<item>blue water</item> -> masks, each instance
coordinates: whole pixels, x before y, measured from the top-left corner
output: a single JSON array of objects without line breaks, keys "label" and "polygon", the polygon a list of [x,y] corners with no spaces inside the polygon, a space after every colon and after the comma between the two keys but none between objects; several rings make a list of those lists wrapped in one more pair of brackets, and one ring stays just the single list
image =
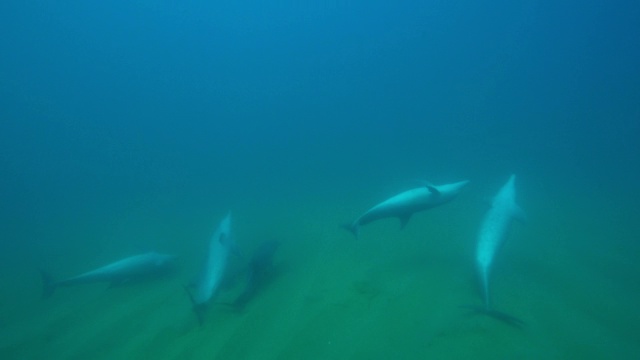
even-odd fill
[{"label": "blue water", "polygon": [[[4,1],[0,6],[0,250],[0,358],[255,358],[367,358],[378,357],[505,358],[631,358],[640,351],[638,297],[640,134],[640,5],[634,2],[585,1],[409,2],[355,1],[339,3],[169,1],[99,2]],[[228,210],[232,210],[237,243],[249,254],[265,239],[279,238],[283,243],[274,260],[286,269],[240,314],[212,305],[205,328],[199,328],[182,287],[197,271],[209,237]],[[496,298],[530,325],[522,332],[484,318],[470,317],[457,305],[480,302],[473,280],[474,241],[486,204],[512,172],[517,174],[517,195],[530,220],[515,226],[495,274]],[[75,275],[118,259],[152,250],[179,254],[178,272],[165,280],[115,290],[97,285],[64,289],[48,302],[40,299],[39,267],[63,277]],[[363,239],[356,241],[338,225],[353,220],[371,206],[424,180],[438,184],[470,179],[466,191],[449,205],[416,216],[402,232],[392,220],[363,227]],[[130,317],[146,325],[143,330],[127,324]]]}]

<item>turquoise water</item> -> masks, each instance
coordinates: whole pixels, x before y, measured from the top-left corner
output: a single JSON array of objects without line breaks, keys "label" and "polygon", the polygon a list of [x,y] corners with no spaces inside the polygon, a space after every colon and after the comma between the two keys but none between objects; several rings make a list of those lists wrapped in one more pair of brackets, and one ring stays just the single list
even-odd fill
[{"label": "turquoise water", "polygon": [[360,200],[322,199],[293,201],[267,209],[238,205],[236,219],[237,239],[243,249],[254,250],[265,237],[278,237],[283,243],[274,261],[275,277],[240,313],[225,305],[238,295],[238,287],[222,291],[208,310],[204,326],[199,327],[181,285],[197,272],[212,221],[196,213],[180,222],[175,216],[150,218],[144,209],[113,221],[120,234],[94,257],[82,256],[79,249],[94,254],[90,243],[101,243],[89,224],[64,238],[76,252],[64,251],[46,264],[57,273],[71,275],[124,254],[119,249],[127,247],[126,234],[158,239],[166,251],[181,254],[179,272],[166,279],[112,289],[103,284],[60,289],[51,300],[40,300],[40,283],[34,265],[39,259],[26,254],[19,263],[3,264],[5,274],[21,274],[17,277],[3,277],[3,334],[1,347],[4,358],[258,358],[414,358],[418,357],[475,358],[632,358],[638,350],[638,320],[637,245],[629,245],[640,229],[631,215],[636,204],[621,208],[596,197],[585,210],[584,203],[552,193],[520,200],[529,211],[527,224],[515,224],[508,242],[500,252],[492,282],[495,306],[522,319],[526,325],[520,330],[490,318],[471,314],[458,306],[481,303],[476,289],[473,265],[474,235],[486,206],[470,187],[455,202],[416,216],[402,232],[395,220],[383,221],[363,227],[360,241],[336,225],[366,204],[363,194],[353,194]]},{"label": "turquoise water", "polygon": [[[112,2],[101,4],[56,4],[8,1],[0,5],[3,55],[0,62],[0,359],[388,359],[441,358],[452,359],[634,359],[640,351],[639,215],[640,55],[640,6],[601,2],[561,3],[546,1],[480,3],[462,2],[352,2],[340,4],[279,4],[251,2]],[[512,173],[516,174],[516,199],[527,214],[526,222],[515,222],[497,257],[490,283],[494,307],[524,321],[522,329],[469,311],[464,306],[482,304],[474,268],[475,240],[489,201]],[[178,255],[175,271],[163,278],[111,287],[105,283],[59,288],[50,299],[42,299],[41,268],[61,280],[148,250]],[[402,231],[396,219],[380,220],[362,227],[359,240],[340,227],[387,198],[427,181],[443,184],[467,179],[471,182],[453,202],[415,215]],[[184,288],[200,270],[210,236],[226,212],[232,211],[234,239],[243,255],[232,257],[226,285],[210,303],[200,327]],[[263,285],[241,311],[229,305],[243,290],[242,277],[253,252],[269,239],[281,241]]]}]

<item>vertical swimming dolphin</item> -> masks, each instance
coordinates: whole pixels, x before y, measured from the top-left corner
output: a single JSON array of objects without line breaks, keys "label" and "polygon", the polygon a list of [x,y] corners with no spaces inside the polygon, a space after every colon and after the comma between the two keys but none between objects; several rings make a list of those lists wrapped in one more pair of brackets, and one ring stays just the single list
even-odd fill
[{"label": "vertical swimming dolphin", "polygon": [[203,266],[196,280],[191,287],[187,287],[186,289],[193,304],[193,308],[200,324],[204,322],[204,313],[208,304],[214,296],[220,285],[227,267],[228,259],[231,252],[236,248],[231,236],[231,215],[229,212],[220,223],[210,240],[206,258]]},{"label": "vertical swimming dolphin", "polygon": [[495,256],[500,247],[504,242],[507,236],[513,218],[524,219],[524,214],[515,201],[515,175],[511,175],[506,184],[502,186],[497,195],[493,198],[490,209],[485,216],[479,231],[476,252],[476,266],[482,293],[484,305],[483,309],[474,308],[474,310],[484,313],[516,326],[522,326],[521,321],[509,315],[493,310],[490,302],[489,281],[490,273]]}]

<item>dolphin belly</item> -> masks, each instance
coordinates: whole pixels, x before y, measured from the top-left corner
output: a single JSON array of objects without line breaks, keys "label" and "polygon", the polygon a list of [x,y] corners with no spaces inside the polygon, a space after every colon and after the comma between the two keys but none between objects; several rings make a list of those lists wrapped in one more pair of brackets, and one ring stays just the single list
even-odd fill
[{"label": "dolphin belly", "polygon": [[521,324],[520,320],[500,312],[493,309],[490,299],[489,283],[491,272],[495,257],[497,253],[507,237],[510,226],[514,217],[519,217],[522,212],[515,202],[514,176],[512,175],[507,182],[499,191],[492,201],[492,206],[485,216],[479,231],[476,252],[476,266],[478,278],[480,285],[484,306],[481,312],[488,315],[513,325],[517,325]]},{"label": "dolphin belly", "polygon": [[51,296],[57,287],[68,287],[77,285],[104,282],[116,283],[134,279],[142,278],[148,275],[157,274],[161,274],[168,270],[173,261],[175,256],[151,252],[126,258],[85,273],[77,276],[62,280],[55,281],[51,275],[40,269],[43,283],[43,297],[47,297]]},{"label": "dolphin belly", "polygon": [[234,244],[231,238],[231,217],[230,212],[220,223],[210,240],[206,259],[197,281],[193,285],[191,288],[185,287],[192,302],[194,311],[198,319],[200,325],[202,325],[204,320],[204,313],[208,304],[215,295],[220,286],[226,269],[229,256],[234,248]]}]

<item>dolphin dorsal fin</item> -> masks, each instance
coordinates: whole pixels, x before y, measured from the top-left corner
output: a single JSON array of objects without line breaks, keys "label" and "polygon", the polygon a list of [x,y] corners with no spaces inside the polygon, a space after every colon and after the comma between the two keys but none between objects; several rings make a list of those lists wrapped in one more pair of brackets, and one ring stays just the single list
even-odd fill
[{"label": "dolphin dorsal fin", "polygon": [[438,195],[442,194],[440,192],[435,185],[427,181],[424,181],[423,183],[426,188],[434,195]]}]

